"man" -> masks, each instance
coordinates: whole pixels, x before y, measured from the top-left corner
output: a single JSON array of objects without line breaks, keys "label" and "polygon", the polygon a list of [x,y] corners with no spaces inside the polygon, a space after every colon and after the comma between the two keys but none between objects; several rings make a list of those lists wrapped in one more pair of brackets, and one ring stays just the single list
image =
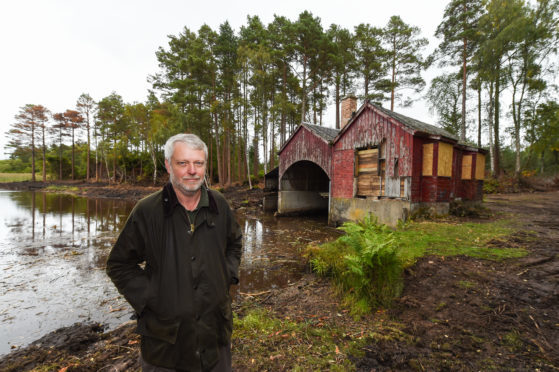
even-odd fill
[{"label": "man", "polygon": [[193,134],[179,134],[169,138],[165,146],[165,165],[171,181],[159,191],[139,201],[131,213],[109,256],[107,263],[107,273],[119,291],[133,307],[138,316],[138,332],[141,336],[141,363],[143,371],[231,371],[231,349],[232,315],[229,285],[238,283],[238,269],[241,257],[242,239],[241,231],[227,202],[221,194],[204,186],[204,180],[207,164],[208,152],[206,144]]}]

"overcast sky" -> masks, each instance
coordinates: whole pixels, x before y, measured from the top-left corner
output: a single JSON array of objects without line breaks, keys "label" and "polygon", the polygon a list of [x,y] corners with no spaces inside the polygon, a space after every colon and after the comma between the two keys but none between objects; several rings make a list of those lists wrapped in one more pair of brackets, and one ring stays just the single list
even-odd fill
[{"label": "overcast sky", "polygon": [[[7,141],[4,133],[8,130],[20,108],[26,104],[41,104],[53,112],[62,112],[74,108],[79,94],[88,93],[97,101],[114,91],[122,96],[125,102],[144,102],[150,87],[146,77],[158,71],[155,52],[159,46],[167,47],[169,35],[178,35],[186,25],[193,32],[205,23],[215,30],[227,20],[236,32],[246,23],[247,15],[258,15],[264,24],[271,22],[275,13],[295,21],[304,9],[321,18],[323,29],[334,23],[352,30],[357,24],[364,23],[382,27],[392,15],[399,15],[407,23],[421,28],[422,36],[430,38],[429,52],[438,44],[433,34],[441,19],[448,0],[338,1],[316,1],[286,0],[275,2],[258,0],[254,1],[239,1],[119,0],[20,0],[0,2],[0,37],[2,52],[0,63],[1,83],[0,90],[0,158],[6,158],[3,149]],[[416,103],[413,108],[395,110],[431,124],[435,121],[423,103]],[[331,121],[327,126],[334,126],[333,115]],[[425,75],[427,81],[432,74]]]}]

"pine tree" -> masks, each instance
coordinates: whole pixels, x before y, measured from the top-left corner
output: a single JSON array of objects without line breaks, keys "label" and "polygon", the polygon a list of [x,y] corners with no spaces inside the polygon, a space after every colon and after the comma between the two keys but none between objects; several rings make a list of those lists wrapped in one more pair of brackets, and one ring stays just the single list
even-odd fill
[{"label": "pine tree", "polygon": [[466,112],[468,64],[471,59],[476,47],[478,38],[477,31],[479,19],[482,13],[482,0],[452,0],[446,7],[442,21],[437,28],[435,35],[442,39],[437,51],[444,59],[443,64],[462,65],[462,98],[461,119],[459,136],[462,141],[466,140]]},{"label": "pine tree", "polygon": [[[31,163],[32,181],[36,180],[35,172],[36,168],[35,159],[36,145],[35,147],[36,131],[43,128],[48,120],[47,114],[48,112],[46,108],[40,105],[27,104],[27,105],[20,107],[19,113],[15,116],[16,122],[12,124],[12,128],[7,132],[10,139],[8,146],[15,149],[20,148],[29,148],[31,151]],[[45,169],[45,152],[43,152],[43,169]],[[43,140],[43,151],[45,148]]]},{"label": "pine tree", "polygon": [[[419,38],[420,28],[408,25],[398,16],[392,16],[383,30],[384,47],[387,51],[389,70],[390,74],[391,110],[394,111],[394,102],[401,94],[397,92],[406,89],[411,89],[417,93],[421,91],[425,86],[425,82],[421,75],[421,71],[427,66],[427,61],[422,57],[421,53],[429,41],[425,38]],[[412,101],[407,97],[403,103],[406,106],[411,105]]]},{"label": "pine tree", "polygon": [[87,144],[86,167],[86,180],[89,182],[91,176],[90,169],[90,158],[91,146],[90,135],[92,120],[94,116],[95,112],[96,104],[89,94],[84,93],[80,95],[77,101],[76,106],[81,115],[84,119],[84,121],[86,128]]},{"label": "pine tree", "polygon": [[357,57],[356,69],[363,80],[363,87],[364,91],[363,98],[366,100],[371,100],[378,102],[385,100],[384,94],[391,91],[390,87],[391,83],[386,79],[386,75],[388,66],[387,61],[387,52],[382,45],[382,29],[374,27],[368,24],[359,24],[355,29],[356,59]]}]

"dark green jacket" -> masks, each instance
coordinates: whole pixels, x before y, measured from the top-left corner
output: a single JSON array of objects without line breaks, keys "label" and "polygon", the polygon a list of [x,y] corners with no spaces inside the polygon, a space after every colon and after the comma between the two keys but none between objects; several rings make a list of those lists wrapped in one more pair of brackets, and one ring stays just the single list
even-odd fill
[{"label": "dark green jacket", "polygon": [[[229,295],[229,285],[238,283],[238,269],[241,257],[242,243],[241,230],[227,202],[221,194],[208,189],[209,207],[200,208],[196,218],[195,229],[192,234],[184,208],[180,205],[171,184],[167,184],[163,189],[139,201],[132,211],[108,258],[107,273],[117,288],[138,314],[138,331],[142,336],[141,348],[143,357],[148,363],[162,367],[193,371],[210,369],[217,361],[217,348],[229,343],[232,329],[231,299]],[[145,261],[144,269],[140,264]]]}]

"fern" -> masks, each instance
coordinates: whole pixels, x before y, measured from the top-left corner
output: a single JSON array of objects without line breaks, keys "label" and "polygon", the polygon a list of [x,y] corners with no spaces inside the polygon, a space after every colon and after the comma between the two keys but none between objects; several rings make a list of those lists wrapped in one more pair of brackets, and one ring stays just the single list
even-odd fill
[{"label": "fern", "polygon": [[363,309],[372,306],[389,306],[393,298],[401,294],[402,284],[401,276],[402,270],[402,264],[397,254],[397,242],[392,231],[386,225],[379,225],[375,217],[369,216],[358,222],[346,222],[340,227],[346,234],[333,243],[324,244],[322,249],[313,251],[314,256],[311,260],[312,269],[320,275],[333,277],[346,295],[346,302],[352,303],[356,309]]}]

